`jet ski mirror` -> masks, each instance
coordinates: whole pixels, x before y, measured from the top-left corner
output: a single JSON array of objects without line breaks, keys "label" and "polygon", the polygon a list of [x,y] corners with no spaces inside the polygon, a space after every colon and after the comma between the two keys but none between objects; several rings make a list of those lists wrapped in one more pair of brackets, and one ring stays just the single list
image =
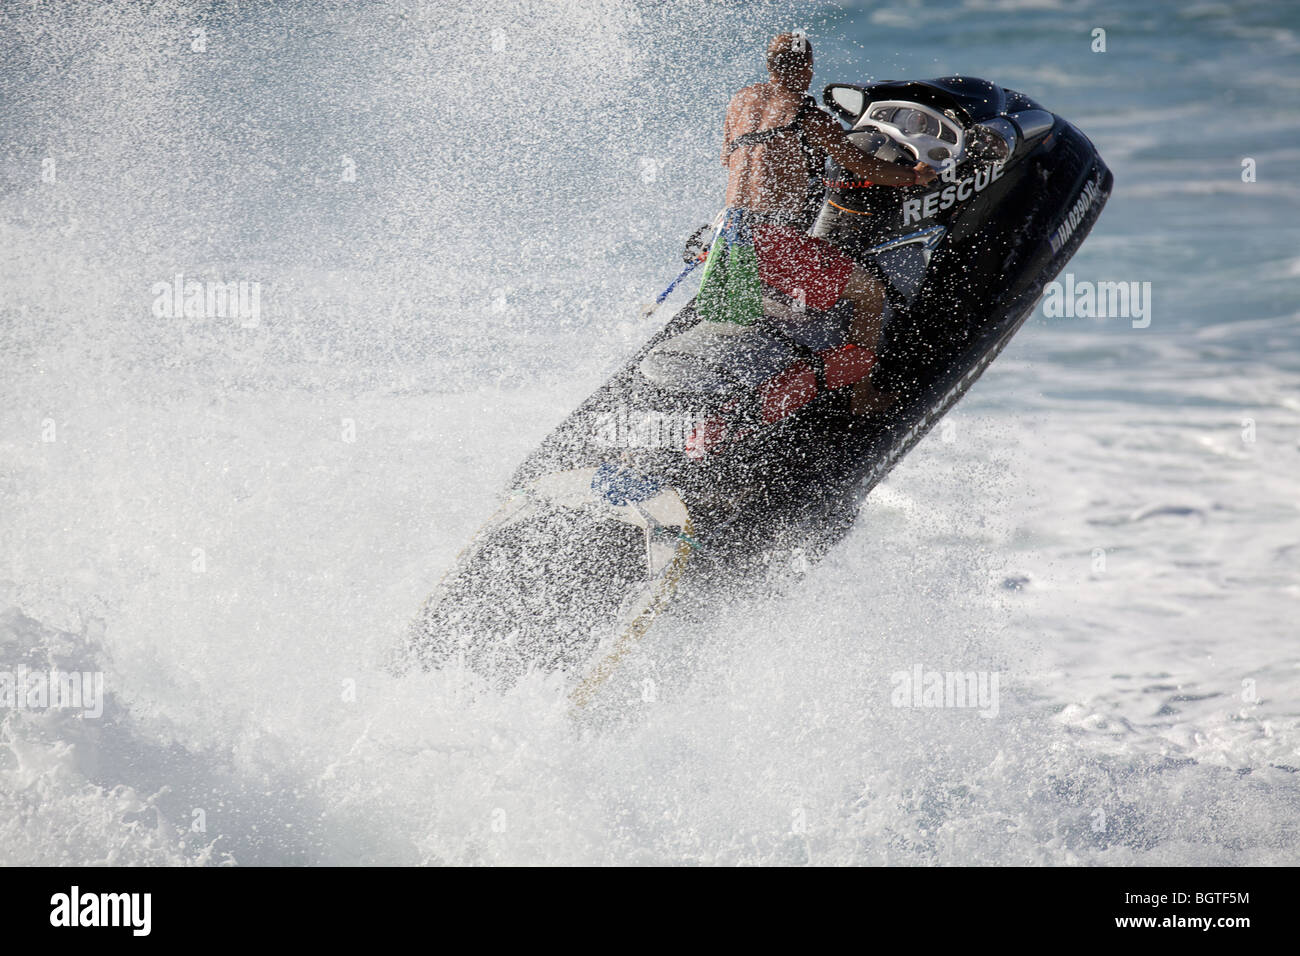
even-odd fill
[{"label": "jet ski mirror", "polygon": [[975,126],[972,132],[971,140],[972,152],[980,158],[996,162],[1006,162],[1015,151],[1017,144],[1017,132],[1015,127],[1008,119],[996,117]]},{"label": "jet ski mirror", "polygon": [[829,105],[846,120],[851,123],[855,123],[865,110],[867,100],[865,92],[852,86],[838,85],[830,85],[824,90],[823,99]]},{"label": "jet ski mirror", "polygon": [[1032,140],[1043,135],[1052,129],[1055,123],[1055,117],[1049,112],[1039,109],[1031,109],[1009,114],[1011,119],[1018,125],[1023,136],[1026,141]]}]

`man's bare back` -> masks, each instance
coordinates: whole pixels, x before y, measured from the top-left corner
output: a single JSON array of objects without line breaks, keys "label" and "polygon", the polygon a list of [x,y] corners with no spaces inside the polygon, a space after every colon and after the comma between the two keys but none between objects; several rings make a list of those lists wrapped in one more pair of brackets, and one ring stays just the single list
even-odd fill
[{"label": "man's bare back", "polygon": [[[734,141],[746,134],[785,127],[793,123],[806,99],[801,91],[770,81],[745,87],[730,100],[724,127],[724,144],[721,159],[729,172],[726,205],[763,212],[799,215],[806,204],[809,182],[809,162],[797,131],[791,131],[761,143],[732,148]],[[803,109],[799,124],[803,132],[803,143],[857,175],[881,185],[900,186],[931,182],[936,173],[923,163],[912,169],[882,162],[861,152],[850,143],[840,125],[822,110]]]},{"label": "man's bare back", "polygon": [[[805,205],[808,186],[808,160],[803,151],[799,136],[793,131],[762,143],[732,150],[730,144],[744,134],[787,126],[792,123],[804,102],[804,96],[770,83],[758,83],[742,89],[731,99],[724,127],[724,145],[722,161],[730,172],[726,198],[726,205],[766,212],[798,215]],[[811,137],[804,138],[811,146]]]}]

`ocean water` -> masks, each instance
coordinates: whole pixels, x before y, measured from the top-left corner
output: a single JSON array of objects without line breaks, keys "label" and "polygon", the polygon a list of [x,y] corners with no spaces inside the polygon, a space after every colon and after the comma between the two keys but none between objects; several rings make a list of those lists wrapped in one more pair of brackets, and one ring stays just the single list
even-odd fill
[{"label": "ocean water", "polygon": [[[0,24],[0,673],[56,668],[103,674],[103,715],[29,706],[0,710],[0,862],[219,864],[1293,864],[1300,860],[1300,114],[1300,9],[1285,3],[930,2],[844,5],[591,2],[463,3],[4,4]],[[503,695],[459,673],[394,675],[384,665],[426,593],[495,504],[515,464],[655,327],[637,312],[676,272],[681,241],[722,203],[721,114],[733,89],[758,78],[766,38],[793,26],[807,30],[818,58],[815,84],[968,73],[1024,91],[1085,130],[1116,174],[1115,194],[1069,270],[1076,280],[1151,283],[1146,319],[1036,316],[949,417],[871,495],[851,536],[799,581],[776,568],[771,586],[652,636],[632,660],[612,717],[575,722],[558,679],[537,675]],[[900,676],[922,669],[998,680],[994,707],[896,706]],[[163,308],[175,279],[259,284],[256,316],[185,316]]]}]

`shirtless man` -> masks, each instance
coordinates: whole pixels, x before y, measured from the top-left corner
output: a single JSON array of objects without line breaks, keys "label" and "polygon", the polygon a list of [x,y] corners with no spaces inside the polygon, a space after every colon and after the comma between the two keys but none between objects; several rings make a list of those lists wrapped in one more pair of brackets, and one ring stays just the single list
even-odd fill
[{"label": "shirtless man", "polygon": [[[762,282],[788,294],[800,297],[812,309],[827,310],[843,297],[854,304],[854,317],[849,330],[849,342],[874,349],[878,343],[884,306],[883,290],[878,280],[826,241],[806,235],[824,195],[823,168],[827,155],[852,173],[875,184],[890,186],[926,185],[936,179],[936,172],[923,162],[909,168],[871,158],[851,144],[840,124],[806,95],[814,71],[811,46],[803,35],[785,32],[770,43],[766,60],[771,80],[743,88],[730,101],[725,122],[722,161],[729,174],[726,202],[730,210],[743,210],[749,219]],[[887,406],[892,396],[874,390],[868,377],[855,385],[851,410],[856,415],[869,415]]]}]

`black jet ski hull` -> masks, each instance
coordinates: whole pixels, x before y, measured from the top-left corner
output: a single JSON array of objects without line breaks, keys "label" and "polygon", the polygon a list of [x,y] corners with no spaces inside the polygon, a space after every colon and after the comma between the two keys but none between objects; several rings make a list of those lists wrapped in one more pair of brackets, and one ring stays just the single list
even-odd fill
[{"label": "black jet ski hull", "polygon": [[[680,592],[735,586],[764,573],[775,551],[812,563],[847,532],[863,499],[903,455],[960,399],[1033,311],[1044,287],[1060,272],[1088,233],[1110,193],[1113,177],[1083,133],[1021,95],[966,77],[922,83],[863,87],[868,103],[900,99],[928,104],[994,147],[954,168],[932,186],[893,190],[834,180],[816,230],[890,282],[886,330],[876,354],[846,342],[847,312],[803,313],[772,293],[771,314],[750,331],[701,323],[692,303],[678,313],[621,370],[584,401],[517,469],[505,515],[489,523],[423,608],[413,630],[413,657],[427,667],[456,660],[509,681],[533,666],[575,672],[581,702]],[[866,376],[896,397],[889,410],[865,421],[849,414],[851,387]]]}]

